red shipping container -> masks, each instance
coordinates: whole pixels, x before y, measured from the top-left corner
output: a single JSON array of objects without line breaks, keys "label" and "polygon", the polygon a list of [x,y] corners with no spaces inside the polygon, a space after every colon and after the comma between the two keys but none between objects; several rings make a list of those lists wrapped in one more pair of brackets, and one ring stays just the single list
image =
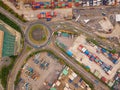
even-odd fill
[{"label": "red shipping container", "polygon": [[44,19],[44,15],[42,14],[40,14],[42,19],[43,17]]},{"label": "red shipping container", "polygon": [[75,4],[76,8],[77,7],[80,5],[77,1]]},{"label": "red shipping container", "polygon": [[40,6],[40,4],[38,3],[34,6]]},{"label": "red shipping container", "polygon": [[50,16],[50,12],[46,12],[46,17]]},{"label": "red shipping container", "polygon": [[46,17],[49,18],[53,18],[50,16]]},{"label": "red shipping container", "polygon": [[52,2],[50,3],[53,5],[56,3]]},{"label": "red shipping container", "polygon": [[39,6],[43,9],[45,7],[43,6]]},{"label": "red shipping container", "polygon": [[70,1],[68,4],[69,9],[70,8],[72,7],[72,3]]},{"label": "red shipping container", "polygon": [[81,45],[79,45],[78,49],[81,50],[82,50],[83,46]]},{"label": "red shipping container", "polygon": [[57,16],[57,12],[54,12],[54,16]]},{"label": "red shipping container", "polygon": [[108,80],[104,77],[103,77],[100,79],[104,82],[106,82]]},{"label": "red shipping container", "polygon": [[39,14],[37,15],[38,19],[41,19],[41,14]]}]

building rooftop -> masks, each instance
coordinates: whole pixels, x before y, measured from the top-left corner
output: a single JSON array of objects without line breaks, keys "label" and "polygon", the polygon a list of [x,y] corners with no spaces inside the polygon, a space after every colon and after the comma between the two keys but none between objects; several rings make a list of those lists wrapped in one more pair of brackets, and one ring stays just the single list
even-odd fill
[{"label": "building rooftop", "polygon": [[116,14],[116,22],[120,22],[120,14]]},{"label": "building rooftop", "polygon": [[3,38],[3,42],[2,53],[2,57],[14,55],[14,51],[15,41],[15,36],[14,36],[2,25],[0,25],[0,30],[4,32],[4,36],[1,38]]},{"label": "building rooftop", "polygon": [[63,72],[64,75],[67,75],[68,74],[68,70],[64,69]]},{"label": "building rooftop", "polygon": [[51,90],[55,90],[57,89],[53,87],[51,88],[49,89]]}]

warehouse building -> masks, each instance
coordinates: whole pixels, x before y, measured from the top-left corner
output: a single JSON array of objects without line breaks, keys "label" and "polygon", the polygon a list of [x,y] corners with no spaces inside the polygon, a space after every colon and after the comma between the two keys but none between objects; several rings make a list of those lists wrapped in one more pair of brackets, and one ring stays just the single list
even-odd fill
[{"label": "warehouse building", "polygon": [[120,22],[120,14],[116,14],[116,22]]},{"label": "warehouse building", "polygon": [[15,42],[15,36],[10,33],[3,25],[0,25],[0,60],[3,56],[4,57],[15,55],[14,54],[15,49],[14,51]]}]

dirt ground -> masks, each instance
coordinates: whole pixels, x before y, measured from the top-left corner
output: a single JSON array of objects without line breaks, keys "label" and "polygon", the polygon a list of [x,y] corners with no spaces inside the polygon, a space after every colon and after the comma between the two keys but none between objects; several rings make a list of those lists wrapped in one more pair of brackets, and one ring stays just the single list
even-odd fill
[{"label": "dirt ground", "polygon": [[101,33],[95,32],[97,35],[104,37],[116,37],[120,38],[120,26],[117,22],[115,26],[115,27],[112,33],[108,34]]},{"label": "dirt ground", "polygon": [[[46,90],[47,90],[49,89],[45,87],[49,87],[44,84],[51,83],[53,83],[58,77],[58,76],[60,73],[63,67],[64,66],[60,64],[57,60],[58,59],[54,59],[47,55],[47,53],[40,53],[40,57],[39,60],[42,60],[48,62],[49,64],[48,68],[44,69],[44,70],[40,68],[40,64],[39,63],[37,64],[34,63],[33,58],[35,57],[30,58],[30,60],[26,63],[35,70],[40,76],[37,80],[34,80],[25,75],[25,71],[24,69],[21,76],[23,80],[24,78],[25,82],[29,82],[32,88],[32,90],[43,90],[41,89],[46,88]],[[22,90],[24,90],[23,88]]]},{"label": "dirt ground", "polygon": [[71,38],[60,36],[62,37],[57,37],[57,40],[61,42],[69,48],[69,46],[70,48],[73,43],[75,39],[76,38]]}]

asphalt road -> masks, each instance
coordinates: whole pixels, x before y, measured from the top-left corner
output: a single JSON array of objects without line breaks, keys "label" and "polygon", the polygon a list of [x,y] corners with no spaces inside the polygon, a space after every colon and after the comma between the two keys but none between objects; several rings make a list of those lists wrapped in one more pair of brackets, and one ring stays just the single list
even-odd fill
[{"label": "asphalt road", "polygon": [[21,21],[17,18],[5,10],[1,7],[0,8],[0,12],[8,17],[13,20],[20,26],[22,26],[20,27],[27,25]]},{"label": "asphalt road", "polygon": [[20,67],[24,64],[24,60],[28,57],[26,56],[30,56],[28,55],[35,51],[35,49],[33,49],[26,54],[25,52],[26,50],[27,44],[26,46],[25,44],[24,49],[19,57],[18,57],[16,62],[10,74],[8,79],[7,90],[14,90],[14,82],[16,79],[16,75],[17,77],[18,71],[22,68]]}]

